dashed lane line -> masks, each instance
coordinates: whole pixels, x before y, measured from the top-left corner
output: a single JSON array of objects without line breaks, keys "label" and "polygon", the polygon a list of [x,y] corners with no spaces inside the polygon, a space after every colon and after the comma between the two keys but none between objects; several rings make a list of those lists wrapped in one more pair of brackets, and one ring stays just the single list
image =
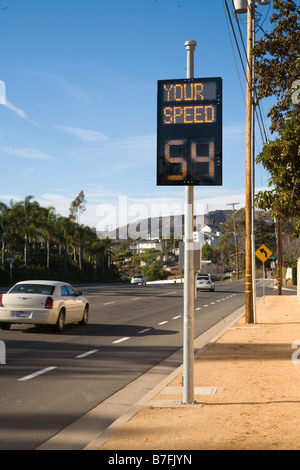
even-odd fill
[{"label": "dashed lane line", "polygon": [[57,366],[53,366],[51,367],[50,367],[43,369],[31,374],[17,380],[20,381],[26,381],[51,371],[57,368]]},{"label": "dashed lane line", "polygon": [[159,294],[156,295],[158,296],[164,296],[176,293],[176,291],[172,291],[170,292]]},{"label": "dashed lane line", "polygon": [[91,350],[76,356],[74,357],[80,359],[95,353],[99,351],[99,349],[93,349],[95,350]]},{"label": "dashed lane line", "polygon": [[146,328],[144,329],[139,331],[138,334],[142,334],[146,332],[151,330],[153,328]]},{"label": "dashed lane line", "polygon": [[115,341],[113,341],[113,344],[117,344],[127,340],[131,338],[129,337],[124,337],[122,338],[121,338]]},{"label": "dashed lane line", "polygon": [[[57,366],[52,366],[40,370],[36,372],[23,377],[17,380],[20,381],[26,381],[44,374],[53,370],[57,368]],[[79,359],[86,357],[99,351],[99,349],[94,349],[78,355],[74,357]],[[124,337],[117,340],[113,341],[113,344],[117,344],[125,341],[131,338],[129,337]],[[227,298],[220,299],[215,302],[211,302],[210,305],[214,305],[217,301],[218,302],[224,301],[238,294],[233,294],[230,296],[225,297]],[[137,333],[141,334],[145,333],[151,330],[151,328],[145,328]],[[167,293],[161,294],[158,294],[162,296],[175,293],[176,291]],[[163,321],[157,324],[159,325],[163,325],[168,323],[168,321]],[[183,315],[178,315],[171,318],[173,319],[179,319]],[[110,305],[116,302],[107,302],[102,305]],[[197,311],[201,310],[202,307],[197,307],[195,310]],[[139,297],[135,298],[132,298],[132,300],[138,300],[141,298]],[[203,307],[209,307],[209,304],[205,304]]]}]

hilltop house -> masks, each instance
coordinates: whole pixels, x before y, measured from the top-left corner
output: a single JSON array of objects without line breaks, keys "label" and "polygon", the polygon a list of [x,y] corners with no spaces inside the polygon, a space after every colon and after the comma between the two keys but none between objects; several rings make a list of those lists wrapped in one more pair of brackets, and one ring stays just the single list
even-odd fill
[{"label": "hilltop house", "polygon": [[208,243],[212,248],[216,248],[217,245],[219,241],[221,234],[217,226],[213,224],[208,224],[203,225],[200,229],[200,232],[204,234],[204,241]]}]

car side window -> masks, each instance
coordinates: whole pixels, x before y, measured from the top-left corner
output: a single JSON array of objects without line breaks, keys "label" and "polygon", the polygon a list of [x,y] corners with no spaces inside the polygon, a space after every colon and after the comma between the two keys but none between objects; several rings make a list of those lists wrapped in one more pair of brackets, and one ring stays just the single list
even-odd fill
[{"label": "car side window", "polygon": [[66,286],[67,289],[70,296],[76,296],[76,293],[72,287],[68,286]]},{"label": "car side window", "polygon": [[68,296],[69,294],[69,293],[66,286],[61,286],[61,295],[64,296]]}]

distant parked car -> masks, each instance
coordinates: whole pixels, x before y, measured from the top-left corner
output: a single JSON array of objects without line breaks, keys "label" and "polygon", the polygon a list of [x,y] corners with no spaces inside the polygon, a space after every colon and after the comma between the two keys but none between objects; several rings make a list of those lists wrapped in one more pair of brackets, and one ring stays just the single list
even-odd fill
[{"label": "distant parked car", "polygon": [[197,290],[207,290],[214,291],[215,289],[215,285],[209,275],[198,275],[197,278]]},{"label": "distant parked car", "polygon": [[53,325],[55,331],[59,332],[63,330],[64,325],[77,322],[81,325],[86,325],[88,320],[89,305],[88,300],[84,297],[80,291],[76,292],[70,284],[57,281],[41,281],[34,280],[20,282],[16,284],[5,294],[0,295],[0,328],[6,330],[10,328],[11,324],[22,324]]},{"label": "distant parked car", "polygon": [[146,277],[144,275],[140,274],[132,276],[131,280],[131,284],[146,284]]}]

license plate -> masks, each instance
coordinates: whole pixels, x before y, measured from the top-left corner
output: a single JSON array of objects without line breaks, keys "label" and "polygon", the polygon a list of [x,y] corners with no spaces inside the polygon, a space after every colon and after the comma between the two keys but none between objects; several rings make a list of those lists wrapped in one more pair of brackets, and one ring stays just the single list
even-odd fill
[{"label": "license plate", "polygon": [[15,315],[16,317],[27,318],[28,314],[27,312],[19,311],[20,312],[15,312]]}]

